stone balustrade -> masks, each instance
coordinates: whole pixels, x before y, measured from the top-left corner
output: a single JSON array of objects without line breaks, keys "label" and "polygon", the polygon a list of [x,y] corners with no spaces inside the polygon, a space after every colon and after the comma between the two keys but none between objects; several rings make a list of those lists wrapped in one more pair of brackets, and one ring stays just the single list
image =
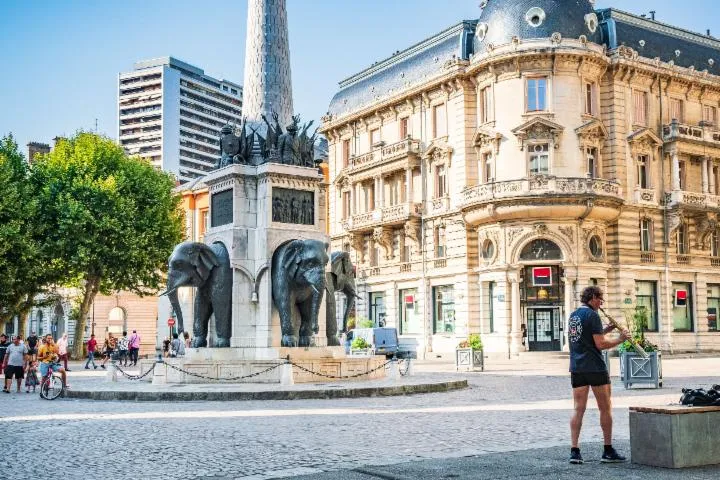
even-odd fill
[{"label": "stone balustrade", "polygon": [[688,125],[674,121],[671,123],[663,126],[663,141],[670,142],[678,140],[688,140],[698,142],[706,142],[715,143],[720,145],[720,131],[707,127]]},{"label": "stone balustrade", "polygon": [[526,196],[549,195],[576,195],[589,194],[614,197],[618,199],[622,199],[622,191],[618,183],[604,179],[592,178],[541,176],[535,176],[525,179],[495,182],[478,185],[466,188],[462,193],[461,205],[466,206],[501,199],[508,199]]},{"label": "stone balustrade", "polygon": [[665,201],[667,205],[671,207],[678,206],[685,206],[699,208],[720,208],[720,196],[708,194],[678,190],[665,194]]},{"label": "stone balustrade", "polygon": [[349,231],[366,229],[379,224],[386,224],[406,221],[412,217],[420,216],[422,213],[422,205],[414,203],[405,203],[396,205],[384,207],[373,211],[355,215],[343,222],[343,228]]},{"label": "stone balustrade", "polygon": [[421,150],[419,141],[408,138],[392,144],[379,146],[364,154],[357,156],[351,158],[346,172],[350,174],[363,170],[373,168],[386,162],[406,157],[411,154],[419,155]]}]

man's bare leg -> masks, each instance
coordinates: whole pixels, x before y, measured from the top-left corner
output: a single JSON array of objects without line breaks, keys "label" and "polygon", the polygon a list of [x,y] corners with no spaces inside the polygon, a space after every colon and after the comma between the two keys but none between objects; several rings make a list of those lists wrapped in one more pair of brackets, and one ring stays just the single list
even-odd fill
[{"label": "man's bare leg", "polygon": [[611,385],[607,384],[608,385],[597,386],[593,386],[592,389],[594,395],[600,412],[600,423],[603,433],[605,445],[612,445],[612,430],[613,424],[612,413],[611,390]]},{"label": "man's bare leg", "polygon": [[571,436],[571,448],[578,448],[580,432],[582,427],[583,419],[586,408],[588,398],[589,390],[588,386],[573,388],[574,412],[570,422]]}]

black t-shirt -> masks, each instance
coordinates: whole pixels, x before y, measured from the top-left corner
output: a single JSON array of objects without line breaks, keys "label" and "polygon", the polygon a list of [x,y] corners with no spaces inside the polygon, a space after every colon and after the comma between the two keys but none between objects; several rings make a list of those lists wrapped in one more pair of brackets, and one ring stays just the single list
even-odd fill
[{"label": "black t-shirt", "polygon": [[39,339],[38,336],[29,336],[27,339],[27,341],[29,348],[34,349],[37,345]]},{"label": "black t-shirt", "polygon": [[593,337],[594,334],[603,334],[603,328],[601,320],[597,312],[585,305],[584,305],[571,314],[568,327],[568,337],[570,348],[570,372],[577,373],[602,373],[607,372],[607,367],[603,359],[602,353],[596,346]]},{"label": "black t-shirt", "polygon": [[6,354],[7,349],[11,343],[6,341],[5,343],[0,343],[0,364],[2,364],[4,360],[4,358]]}]

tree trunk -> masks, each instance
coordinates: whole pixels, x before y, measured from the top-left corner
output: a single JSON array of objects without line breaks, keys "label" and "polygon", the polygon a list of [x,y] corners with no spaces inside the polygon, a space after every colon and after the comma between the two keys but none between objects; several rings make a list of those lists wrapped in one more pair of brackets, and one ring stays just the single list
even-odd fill
[{"label": "tree trunk", "polygon": [[85,284],[83,294],[83,298],[80,307],[79,318],[76,319],[74,337],[74,342],[72,350],[72,357],[76,359],[82,359],[84,352],[83,348],[84,344],[84,336],[86,324],[86,318],[92,304],[99,290],[100,277],[94,276],[88,276],[85,280]]},{"label": "tree trunk", "polygon": [[18,333],[22,339],[27,338],[26,325],[30,309],[25,309],[19,313],[18,318],[19,318],[18,322]]}]

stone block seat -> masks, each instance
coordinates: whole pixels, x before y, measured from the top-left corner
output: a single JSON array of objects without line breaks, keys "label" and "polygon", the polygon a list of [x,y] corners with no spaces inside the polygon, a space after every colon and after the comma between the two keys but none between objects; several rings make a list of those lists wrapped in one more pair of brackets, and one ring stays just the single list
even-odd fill
[{"label": "stone block seat", "polygon": [[684,468],[720,464],[720,444],[717,440],[720,429],[720,407],[693,407],[677,405],[660,407],[630,407],[630,437],[632,462],[644,465],[671,468]]}]

